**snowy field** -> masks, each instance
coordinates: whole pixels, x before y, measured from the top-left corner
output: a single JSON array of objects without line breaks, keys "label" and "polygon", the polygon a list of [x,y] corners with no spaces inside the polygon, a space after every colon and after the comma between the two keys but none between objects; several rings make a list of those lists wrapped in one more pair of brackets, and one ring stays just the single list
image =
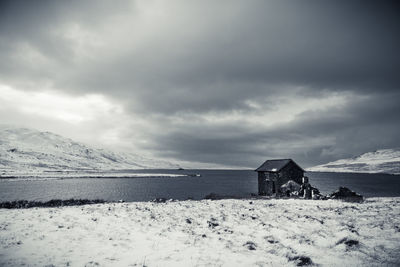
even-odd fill
[{"label": "snowy field", "polygon": [[161,203],[148,202],[120,203],[54,208],[37,208],[18,210],[0,210],[0,266],[17,266],[21,265],[36,266],[215,266],[286,266],[307,265],[334,266],[400,266],[400,198],[371,198],[360,204],[348,203],[333,200],[323,201],[301,200],[221,200],[185,201]]}]

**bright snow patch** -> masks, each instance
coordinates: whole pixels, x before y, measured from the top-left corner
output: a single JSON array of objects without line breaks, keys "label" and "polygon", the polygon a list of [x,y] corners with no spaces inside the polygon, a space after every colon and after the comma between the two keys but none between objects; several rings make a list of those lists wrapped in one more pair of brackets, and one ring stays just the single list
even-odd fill
[{"label": "bright snow patch", "polygon": [[360,204],[356,204],[330,200],[326,201],[290,200],[250,200],[190,201],[159,203],[150,202],[106,204],[55,208],[35,208],[20,210],[0,210],[0,266],[15,266],[19,265],[40,266],[50,265],[59,266],[258,266],[293,266],[304,263],[311,263],[323,266],[400,266],[400,198],[374,198]]}]

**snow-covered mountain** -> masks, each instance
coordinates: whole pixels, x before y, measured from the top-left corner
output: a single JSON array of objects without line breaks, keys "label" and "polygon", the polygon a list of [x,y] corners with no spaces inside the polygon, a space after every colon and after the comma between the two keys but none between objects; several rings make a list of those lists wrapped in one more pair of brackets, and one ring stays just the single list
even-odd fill
[{"label": "snow-covered mountain", "polygon": [[36,130],[24,128],[18,128],[6,126],[0,126],[0,169],[1,173],[20,172],[64,171],[73,170],[97,170],[101,171],[106,170],[141,169],[151,168],[164,169],[178,168],[179,166],[166,161],[155,160],[146,158],[138,155],[126,153],[116,153],[108,150],[93,148],[53,133],[47,132],[41,132]]},{"label": "snow-covered mountain", "polygon": [[365,153],[359,156],[347,159],[342,159],[325,164],[312,167],[307,169],[308,171],[331,172],[342,172],[365,173],[381,173],[400,174],[400,149],[383,149],[372,152]]}]

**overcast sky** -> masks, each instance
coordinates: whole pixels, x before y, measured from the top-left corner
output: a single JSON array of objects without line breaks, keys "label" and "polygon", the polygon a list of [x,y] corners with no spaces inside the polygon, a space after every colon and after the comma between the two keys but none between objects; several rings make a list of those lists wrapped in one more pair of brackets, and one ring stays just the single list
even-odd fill
[{"label": "overcast sky", "polygon": [[128,151],[154,157],[184,162],[185,167],[220,165],[255,168],[268,158],[291,158],[306,167],[378,149],[400,147],[400,34],[400,7],[393,1],[215,1],[152,1],[13,1],[0,1],[0,122],[50,131],[96,146]]}]

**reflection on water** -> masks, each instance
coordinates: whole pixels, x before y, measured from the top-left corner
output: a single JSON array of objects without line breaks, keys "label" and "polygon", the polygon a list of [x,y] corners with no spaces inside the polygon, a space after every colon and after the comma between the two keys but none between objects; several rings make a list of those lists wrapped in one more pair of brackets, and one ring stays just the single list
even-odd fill
[{"label": "reflection on water", "polygon": [[[142,178],[86,178],[64,179],[32,180],[18,181],[0,180],[0,201],[13,200],[41,200],[77,198],[115,200],[136,201],[146,201],[156,198],[191,199],[201,199],[206,195],[212,192],[224,195],[248,196],[252,193],[257,193],[257,173],[250,170],[187,170],[183,171],[173,170],[135,170],[131,173],[143,173],[192,174],[201,174],[201,177],[188,176],[169,178],[164,177]],[[307,173],[313,186],[318,187],[323,194],[331,193],[340,186],[345,186],[367,197],[380,196],[400,196],[400,176],[396,175],[374,174],[315,173]]]}]

